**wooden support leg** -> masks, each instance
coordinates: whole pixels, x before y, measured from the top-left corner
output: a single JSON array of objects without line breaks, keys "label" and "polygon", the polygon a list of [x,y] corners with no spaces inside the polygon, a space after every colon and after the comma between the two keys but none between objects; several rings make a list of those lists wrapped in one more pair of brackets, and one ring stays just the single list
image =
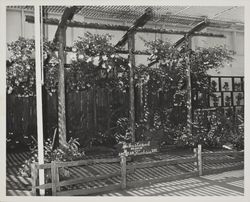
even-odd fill
[{"label": "wooden support leg", "polygon": [[121,167],[121,188],[124,189],[126,188],[126,157],[123,153],[121,156],[121,163],[120,161]]},{"label": "wooden support leg", "polygon": [[59,60],[59,73],[58,94],[58,116],[59,142],[59,146],[62,146],[66,144],[66,118],[65,99],[65,74],[64,70],[65,58],[64,50],[65,44],[65,35],[66,29],[64,28],[60,28],[59,33],[59,54],[58,52]]},{"label": "wooden support leg", "polygon": [[59,175],[58,168],[56,164],[56,161],[52,161],[51,164],[51,171],[52,187],[52,196],[56,196],[57,194],[57,187],[59,180]]},{"label": "wooden support leg", "polygon": [[130,112],[129,110],[130,118],[130,126],[132,138],[132,142],[135,142],[135,114],[134,97],[134,73],[135,59],[134,55],[135,43],[134,32],[130,32],[128,36],[128,41],[129,59],[129,68],[130,72],[129,79],[129,83],[130,101]]},{"label": "wooden support leg", "polygon": [[38,172],[37,165],[36,163],[32,163],[31,166],[31,172],[32,188],[32,196],[37,196],[37,189],[35,188],[38,184]]},{"label": "wooden support leg", "polygon": [[199,176],[201,176],[203,174],[202,159],[202,147],[199,143],[197,151],[198,165]]}]

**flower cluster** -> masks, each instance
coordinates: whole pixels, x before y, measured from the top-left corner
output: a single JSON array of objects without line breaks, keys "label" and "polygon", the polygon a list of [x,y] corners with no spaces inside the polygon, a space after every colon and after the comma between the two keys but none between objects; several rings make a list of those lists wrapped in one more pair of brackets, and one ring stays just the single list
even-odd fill
[{"label": "flower cluster", "polygon": [[34,40],[30,39],[19,38],[16,42],[12,42],[7,45],[9,53],[9,58],[7,62],[7,93],[10,94],[15,94],[18,96],[33,96],[35,93],[35,71],[34,48]]}]

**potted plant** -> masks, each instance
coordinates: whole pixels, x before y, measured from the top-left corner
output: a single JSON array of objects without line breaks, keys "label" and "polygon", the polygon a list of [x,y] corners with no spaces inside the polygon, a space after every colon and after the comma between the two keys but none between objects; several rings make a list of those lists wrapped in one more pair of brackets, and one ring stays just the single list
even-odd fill
[{"label": "potted plant", "polygon": [[211,83],[211,88],[213,92],[217,91],[217,82],[213,80]]},{"label": "potted plant", "polygon": [[225,106],[230,106],[231,104],[231,97],[230,96],[226,96],[225,99]]},{"label": "potted plant", "polygon": [[229,91],[229,86],[228,82],[224,82],[224,84],[223,88],[225,91]]},{"label": "potted plant", "polygon": [[214,107],[218,107],[219,105],[219,99],[221,97],[214,94],[212,95],[213,105]]},{"label": "potted plant", "polygon": [[242,93],[238,93],[238,95],[236,97],[237,101],[236,99],[236,105],[240,105],[241,103],[241,99],[242,101],[243,97]]}]

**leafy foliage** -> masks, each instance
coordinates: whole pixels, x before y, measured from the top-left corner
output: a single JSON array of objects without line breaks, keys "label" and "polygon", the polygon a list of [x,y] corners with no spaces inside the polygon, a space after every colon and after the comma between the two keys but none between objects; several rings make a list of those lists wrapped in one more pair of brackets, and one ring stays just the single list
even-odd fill
[{"label": "leafy foliage", "polygon": [[[200,112],[196,114],[196,118],[194,123],[193,136],[193,142],[197,145],[198,143],[210,147],[220,147],[224,145],[231,144],[235,148],[240,149],[244,149],[244,117],[243,110],[236,112],[231,108],[225,109],[217,108],[217,110],[209,112],[200,111]],[[205,127],[209,124],[209,128]]]},{"label": "leafy foliage", "polygon": [[[221,47],[209,48],[199,48],[194,51],[187,49],[187,44],[184,43],[180,50],[175,49],[169,42],[165,42],[161,40],[156,40],[146,43],[148,49],[147,51],[153,54],[149,57],[149,61],[153,61],[157,58],[159,59],[159,63],[156,67],[154,66],[148,67],[141,64],[136,70],[136,82],[141,81],[147,90],[145,96],[155,100],[154,97],[160,93],[165,94],[166,99],[162,98],[164,100],[159,104],[151,100],[151,103],[144,102],[144,115],[145,119],[143,120],[151,134],[155,131],[163,130],[164,132],[161,142],[165,141],[168,144],[178,144],[194,146],[197,142],[201,142],[208,146],[212,142],[216,142],[215,138],[210,141],[206,138],[201,141],[202,136],[209,136],[209,132],[201,133],[194,129],[192,136],[189,135],[186,127],[187,121],[187,113],[186,109],[187,97],[187,79],[186,68],[189,64],[191,68],[191,84],[193,92],[198,91],[205,92],[209,94],[213,91],[208,82],[208,70],[212,69],[219,70],[224,64],[232,61],[234,52]],[[229,137],[227,136],[223,136],[226,140],[220,139],[221,143],[227,141]],[[221,128],[226,128],[226,122],[222,122]],[[158,119],[155,119],[155,114],[159,114]],[[218,115],[217,119],[222,119],[222,117]],[[193,122],[193,128],[197,127]],[[193,108],[195,108],[195,101],[193,104]],[[215,134],[216,138],[219,134]],[[202,127],[198,130],[201,131]],[[125,138],[127,135],[123,135]]]},{"label": "leafy foliage", "polygon": [[[70,139],[65,147],[55,149],[53,141],[49,138],[44,142],[44,161],[45,163],[49,163],[52,161],[71,161],[78,160],[82,159],[85,155],[84,151],[82,151],[79,148],[80,145],[77,139],[70,138]],[[25,161],[25,165],[24,163],[19,171],[20,174],[24,176],[30,176],[31,174],[30,165],[33,163],[38,162],[38,149],[36,145],[31,151],[31,158]],[[60,174],[62,177],[66,177],[69,173],[65,170],[61,170]],[[50,179],[50,173],[49,171],[46,175],[46,179]]]},{"label": "leafy foliage", "polygon": [[17,41],[9,43],[7,46],[8,50],[10,53],[9,60],[7,66],[7,70],[6,74],[7,78],[7,90],[8,94],[15,94],[19,96],[33,96],[35,93],[35,60],[34,60],[32,55],[34,51],[34,40],[32,39],[25,39],[20,37]]},{"label": "leafy foliage", "polygon": [[[79,91],[93,88],[93,86],[105,88],[118,88],[124,91],[128,85],[127,70],[128,72],[127,64],[127,60],[121,57],[115,53],[115,49],[110,42],[111,37],[109,34],[103,35],[92,34],[87,32],[84,37],[79,37],[79,39],[74,42],[72,58],[72,64],[67,68],[65,73],[66,77],[66,91]],[[31,54],[34,53],[34,39],[28,39],[20,38],[16,41],[8,44],[8,48],[10,55],[9,64],[7,68],[7,90],[8,94],[15,93],[21,96],[31,96],[35,95],[35,61],[31,58]],[[44,40],[43,50],[44,70],[44,84],[47,91],[51,94],[57,91],[58,79],[58,66],[59,62],[58,59],[57,46],[52,42]]]},{"label": "leafy foliage", "polygon": [[[199,48],[195,50],[189,50],[186,41],[180,49],[174,48],[170,42],[165,42],[161,40],[156,40],[145,43],[147,50],[151,55],[148,59],[150,62],[157,58],[160,62],[155,66],[139,65],[135,67],[135,87],[143,90],[143,103],[142,116],[138,113],[136,120],[136,132],[138,140],[153,138],[150,134],[162,133],[162,139],[168,143],[178,144],[193,145],[202,140],[210,142],[209,138],[204,139],[204,135],[210,137],[211,132],[194,129],[194,133],[193,137],[188,136],[186,127],[187,79],[186,67],[190,64],[191,70],[191,83],[193,91],[199,91],[208,93],[212,93],[214,86],[210,87],[207,82],[208,70],[213,69],[218,71],[224,64],[232,61],[234,52],[226,49],[222,46],[211,48]],[[129,75],[128,60],[117,54],[115,49],[110,42],[111,38],[110,34],[102,35],[87,33],[73,44],[71,57],[72,62],[65,71],[67,92],[76,91],[74,92],[96,88],[105,88],[112,92],[118,91],[125,94],[128,90],[129,84]],[[34,41],[21,38],[18,41],[8,44],[8,50],[11,52],[10,63],[7,70],[7,87],[8,93],[13,93],[24,96],[35,94],[35,76],[34,61],[30,55],[34,49]],[[51,42],[44,41],[44,53],[45,87],[49,93],[53,93],[57,90],[58,80],[58,57],[56,53],[57,46]],[[117,142],[124,141],[130,141],[131,137],[127,117],[123,115],[114,120],[116,126],[111,135],[115,138]],[[104,140],[109,138],[104,131],[100,131],[100,139]],[[229,123],[220,121],[224,128]],[[116,111],[116,107],[110,106],[110,110]],[[162,95],[158,102],[156,98]],[[126,114],[128,109],[124,109],[124,114]],[[194,122],[192,128],[197,128]],[[195,108],[195,102],[193,102],[193,108]],[[218,119],[223,117],[216,115]],[[216,141],[212,137],[211,142]],[[224,132],[226,130],[219,129]],[[235,134],[235,130],[231,130]],[[220,139],[221,142],[225,141]]]},{"label": "leafy foliage", "polygon": [[[87,90],[94,87],[113,89],[118,87],[123,88],[125,84],[121,78],[124,73],[126,69],[127,64],[126,60],[115,53],[115,49],[109,41],[111,40],[111,36],[109,34],[103,35],[92,34],[88,32],[83,37],[79,37],[77,41],[75,41],[72,48],[73,54],[71,55],[72,62],[66,70],[66,91],[78,91]],[[46,80],[45,84],[47,89],[52,92],[56,92],[58,81],[58,63],[54,53],[52,52],[48,53],[49,61],[45,66],[46,76]],[[114,74],[118,72],[119,77],[115,77]]]}]

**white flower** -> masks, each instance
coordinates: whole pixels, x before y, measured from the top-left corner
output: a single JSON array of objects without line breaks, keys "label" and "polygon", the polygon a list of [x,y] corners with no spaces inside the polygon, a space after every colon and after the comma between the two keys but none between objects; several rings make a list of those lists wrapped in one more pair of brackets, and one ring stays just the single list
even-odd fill
[{"label": "white flower", "polygon": [[77,50],[76,46],[75,48],[74,46],[72,49],[72,52],[76,52]]},{"label": "white flower", "polygon": [[27,60],[28,58],[28,57],[24,55],[22,58],[22,60]]},{"label": "white flower", "polygon": [[11,87],[9,87],[8,92],[8,94],[11,94],[13,90],[13,88]]},{"label": "white flower", "polygon": [[93,64],[97,66],[98,66],[99,62],[99,57],[94,57],[93,60]]},{"label": "white flower", "polygon": [[77,61],[77,57],[76,53],[72,53],[71,56],[70,56],[72,61]]},{"label": "white flower", "polygon": [[106,55],[102,56],[102,59],[105,61],[108,59]]},{"label": "white flower", "polygon": [[103,68],[106,68],[106,66],[104,62],[102,65]]},{"label": "white flower", "polygon": [[90,57],[85,61],[87,62],[91,62],[92,61],[92,57]]},{"label": "white flower", "polygon": [[46,52],[43,53],[43,58],[46,59],[47,59],[48,56]]},{"label": "white flower", "polygon": [[112,68],[109,64],[108,67],[107,72],[109,72]]},{"label": "white flower", "polygon": [[83,60],[84,59],[84,55],[83,54],[79,54],[81,55],[78,55],[78,59]]}]

